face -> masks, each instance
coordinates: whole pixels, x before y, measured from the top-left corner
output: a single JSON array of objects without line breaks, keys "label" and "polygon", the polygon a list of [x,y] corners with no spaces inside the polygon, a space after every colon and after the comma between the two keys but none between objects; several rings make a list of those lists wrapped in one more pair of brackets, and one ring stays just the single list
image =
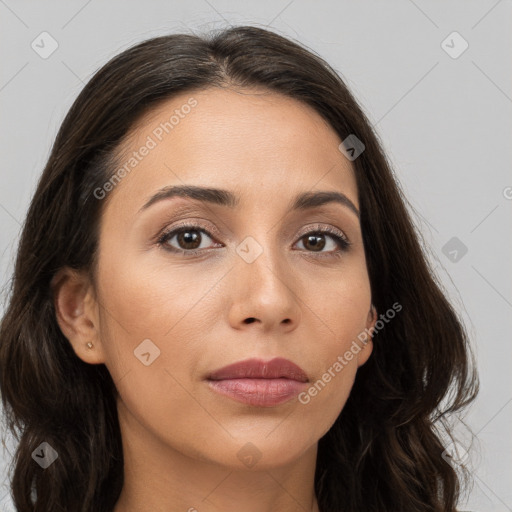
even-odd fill
[{"label": "face", "polygon": [[[358,193],[353,168],[338,148],[341,141],[331,127],[311,108],[296,101],[265,90],[240,90],[210,89],[174,97],[144,117],[123,144],[118,181],[107,184],[96,196],[108,195],[101,220],[96,294],[98,317],[95,356],[108,367],[118,390],[119,422],[136,422],[147,434],[184,455],[226,466],[241,467],[239,450],[249,442],[261,456],[260,466],[271,467],[290,462],[315,445],[334,423],[348,398],[357,370],[370,357],[372,343],[353,345],[373,323],[370,287],[358,214]],[[252,357],[264,361],[282,357],[302,368],[307,382],[288,379],[231,381],[219,380],[216,387],[207,379],[215,370]],[[205,195],[203,188],[225,191]]]}]

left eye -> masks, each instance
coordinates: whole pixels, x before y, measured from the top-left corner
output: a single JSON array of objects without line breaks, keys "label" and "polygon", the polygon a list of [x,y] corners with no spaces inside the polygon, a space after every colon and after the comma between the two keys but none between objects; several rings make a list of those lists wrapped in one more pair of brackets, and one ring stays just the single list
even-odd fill
[{"label": "left eye", "polygon": [[[310,250],[313,252],[321,252],[328,245],[327,250],[322,252],[329,252],[336,251],[336,248],[340,249],[345,249],[348,245],[347,241],[338,235],[333,234],[327,231],[316,231],[303,235],[298,242],[301,242],[306,250]],[[325,239],[331,239],[330,245],[329,242]]]}]

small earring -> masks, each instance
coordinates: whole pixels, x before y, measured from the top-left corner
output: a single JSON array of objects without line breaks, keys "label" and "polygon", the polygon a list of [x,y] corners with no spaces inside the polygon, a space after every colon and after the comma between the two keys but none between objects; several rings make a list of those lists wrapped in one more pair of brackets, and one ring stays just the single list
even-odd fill
[{"label": "small earring", "polygon": [[93,346],[92,342],[88,342],[87,345],[90,350],[91,348],[92,350]]}]

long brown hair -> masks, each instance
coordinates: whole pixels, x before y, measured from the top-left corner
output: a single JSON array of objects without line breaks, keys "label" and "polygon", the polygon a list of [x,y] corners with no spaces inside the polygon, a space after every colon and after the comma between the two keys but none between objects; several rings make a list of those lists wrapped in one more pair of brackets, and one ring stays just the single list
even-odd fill
[{"label": "long brown hair", "polygon": [[[78,96],[62,124],[28,211],[21,235],[7,308],[0,327],[0,388],[7,426],[18,440],[11,481],[14,504],[19,512],[111,512],[123,486],[123,457],[113,381],[105,365],[89,365],[80,360],[58,327],[50,283],[55,273],[65,266],[94,272],[98,243],[98,225],[104,203],[93,195],[116,171],[116,149],[141,115],[177,93],[221,86],[264,87],[310,105],[329,123],[343,141],[352,134],[365,144],[364,152],[353,162],[358,188],[362,230],[373,303],[380,313],[398,301],[403,310],[374,337],[374,350],[368,362],[359,369],[348,402],[328,433],[320,438],[315,479],[317,498],[321,512],[454,512],[463,479],[442,454],[445,450],[439,431],[446,415],[463,409],[478,393],[478,379],[463,323],[446,298],[423,253],[405,201],[372,126],[341,78],[325,61],[301,45],[265,29],[242,26],[203,36],[177,34],[149,39],[121,53],[97,71]],[[32,452],[44,441],[57,451],[58,459],[44,471],[32,458]]]}]

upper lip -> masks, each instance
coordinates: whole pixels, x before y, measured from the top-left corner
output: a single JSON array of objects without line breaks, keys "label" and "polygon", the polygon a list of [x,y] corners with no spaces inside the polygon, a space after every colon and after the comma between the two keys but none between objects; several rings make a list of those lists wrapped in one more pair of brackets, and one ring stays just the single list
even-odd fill
[{"label": "upper lip", "polygon": [[234,363],[214,371],[208,377],[209,380],[219,380],[243,378],[258,378],[267,379],[286,378],[302,382],[307,382],[308,378],[304,370],[294,363],[284,358],[277,358],[267,361],[259,359],[253,358]]}]

